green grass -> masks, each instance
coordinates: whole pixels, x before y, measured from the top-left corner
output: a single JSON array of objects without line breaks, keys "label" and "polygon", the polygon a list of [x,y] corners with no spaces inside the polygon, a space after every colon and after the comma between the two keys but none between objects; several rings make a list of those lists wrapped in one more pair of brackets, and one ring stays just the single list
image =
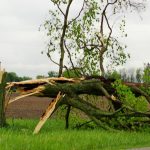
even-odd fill
[{"label": "green grass", "polygon": [[150,133],[146,132],[126,132],[124,131],[110,132],[98,129],[90,130],[91,129],[83,130],[75,130],[71,129],[67,130],[64,129],[64,122],[60,120],[49,120],[44,126],[41,131],[38,135],[33,135],[32,133],[38,121],[39,120],[8,120],[9,124],[9,127],[0,129],[0,150],[102,150],[100,149],[109,150],[115,150],[126,149],[134,147],[145,147],[150,146]]}]

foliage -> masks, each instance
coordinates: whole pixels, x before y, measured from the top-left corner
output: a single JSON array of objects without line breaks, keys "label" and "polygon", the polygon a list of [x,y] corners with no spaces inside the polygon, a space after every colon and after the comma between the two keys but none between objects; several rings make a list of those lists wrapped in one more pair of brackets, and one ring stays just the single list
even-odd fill
[{"label": "foliage", "polygon": [[143,77],[143,82],[148,85],[150,85],[150,64],[149,63],[145,65]]},{"label": "foliage", "polygon": [[70,69],[66,70],[63,72],[63,76],[69,78],[76,78],[81,77],[81,73],[80,69],[74,68],[76,69]]},{"label": "foliage", "polygon": [[[103,14],[106,7],[107,3],[103,1],[100,2],[93,0],[85,2],[85,11],[81,17],[74,21],[71,25],[71,31],[69,34],[69,36],[76,40],[69,45],[69,50],[72,46],[75,50],[74,53],[75,59],[78,59],[79,66],[83,68],[85,73],[90,75],[93,74],[99,74],[103,72],[103,67],[101,69],[101,65],[103,66],[103,60],[106,56],[109,60],[112,68],[113,65],[118,65],[123,64],[125,63],[128,56],[124,53],[124,48],[127,46],[124,46],[120,43],[119,43],[118,39],[112,36],[112,32],[110,28],[110,24],[109,20],[107,20],[106,16],[107,12],[109,15],[110,8],[106,13],[106,9],[105,12],[105,18],[103,15],[101,19],[100,18],[100,14]],[[108,26],[108,30],[110,30],[111,31],[107,34],[108,33],[103,30],[105,30],[104,26]],[[102,19],[102,18],[105,19],[106,17],[106,22],[108,21],[108,24],[104,25]],[[98,31],[101,30],[97,28],[97,24],[101,25],[101,27],[103,31]],[[119,29],[123,30],[124,25],[123,25]],[[123,24],[124,24],[126,22],[122,21]]]},{"label": "foliage", "polygon": [[25,77],[27,76],[21,77],[20,77],[14,72],[9,72],[7,73],[6,82],[16,82],[28,80],[33,79],[30,77]]},{"label": "foliage", "polygon": [[136,70],[136,79],[138,83],[141,83],[142,81],[142,70],[140,68]]},{"label": "foliage", "polygon": [[[83,0],[81,8],[77,12],[72,15],[70,15],[72,3],[75,1],[73,0],[66,1],[62,0],[51,0],[51,4],[55,7],[49,11],[50,17],[44,22],[44,27],[50,40],[48,44],[48,49],[46,53],[52,62],[59,66],[59,76],[62,76],[62,68],[69,68],[66,64],[66,59],[68,55],[68,57],[72,68],[78,67],[82,68],[85,75],[89,75],[98,74],[104,75],[105,71],[106,62],[107,60],[107,67],[113,68],[114,66],[123,65],[127,60],[130,56],[125,52],[126,46],[119,41],[119,37],[127,37],[127,34],[125,32],[125,23],[126,25],[125,17],[127,10],[140,10],[144,8],[143,0],[138,1],[140,2],[130,1],[115,0],[113,1]],[[53,53],[60,53],[60,58],[59,62],[55,59],[53,59]],[[115,34],[115,29],[119,33],[118,30],[122,34]],[[121,16],[117,22],[116,19],[118,15]]]},{"label": "foliage", "polygon": [[37,74],[36,79],[41,79],[46,77],[43,75],[38,75]]},{"label": "foliage", "polygon": [[108,78],[121,79],[126,82],[131,82],[144,83],[148,85],[148,84],[150,81],[150,77],[149,73],[150,71],[148,63],[144,68],[136,68],[138,69],[132,68],[126,69],[124,68],[118,71],[114,70],[109,70],[111,71],[106,72],[105,77]]},{"label": "foliage", "polygon": [[146,64],[145,62],[144,67],[145,68],[138,68],[136,71],[136,79],[138,83],[144,82],[142,83],[146,84],[144,85],[148,87],[148,86],[150,83],[150,64],[148,63]]},{"label": "foliage", "polygon": [[141,111],[145,112],[148,111],[148,103],[145,97],[142,96],[136,97],[135,96],[132,92],[130,88],[127,86],[123,84],[122,84],[121,80],[116,80],[113,84],[113,86],[116,90],[116,92],[118,96],[119,100],[121,100],[123,103],[123,105],[130,107],[134,110],[137,111]]},{"label": "foliage", "polygon": [[58,77],[58,72],[53,71],[49,71],[48,73],[48,77]]},{"label": "foliage", "polygon": [[58,77],[58,72],[54,71],[50,71],[46,74],[48,74],[48,76],[42,75],[38,75],[37,74],[36,79],[40,79],[50,77]]},{"label": "foliage", "polygon": [[[117,80],[111,85],[115,88],[117,96],[118,96],[117,98],[122,102],[123,108],[125,105],[125,109],[123,111],[130,113],[134,111],[137,112],[147,112],[149,109],[149,104],[144,96],[140,96],[136,97],[128,86],[124,85],[121,80]],[[111,125],[116,128],[119,129],[126,129],[139,130],[144,127],[143,126],[142,122],[146,122],[148,118],[144,117],[131,117],[125,116],[121,117],[120,115],[120,117],[112,119],[111,120],[110,122],[112,123]],[[120,114],[124,113],[125,112],[120,112]]]},{"label": "foliage", "polygon": [[142,76],[142,80],[144,84],[142,84],[144,85],[140,88],[145,92],[150,96],[150,64],[148,63],[146,64],[145,65]]},{"label": "foliage", "polygon": [[113,79],[117,79],[115,80],[120,79],[121,79],[121,74],[120,74],[115,70],[116,71],[106,73],[105,76],[106,78]]}]

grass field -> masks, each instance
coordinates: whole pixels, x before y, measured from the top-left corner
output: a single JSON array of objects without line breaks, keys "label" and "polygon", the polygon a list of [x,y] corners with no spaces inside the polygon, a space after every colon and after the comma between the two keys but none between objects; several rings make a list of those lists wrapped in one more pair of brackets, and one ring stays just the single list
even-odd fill
[{"label": "grass field", "polygon": [[19,120],[15,119],[17,120],[8,120],[9,126],[5,128],[0,129],[0,150],[102,150],[100,149],[109,150],[113,150],[126,149],[136,147],[145,147],[150,146],[150,132],[126,132],[124,131],[110,132],[98,129],[93,129],[95,130],[89,129],[85,130],[83,129],[77,130],[73,129],[65,130],[64,127],[64,122],[60,120],[49,120],[44,126],[41,131],[38,135],[33,135],[32,133],[36,124],[37,124],[38,120]]}]

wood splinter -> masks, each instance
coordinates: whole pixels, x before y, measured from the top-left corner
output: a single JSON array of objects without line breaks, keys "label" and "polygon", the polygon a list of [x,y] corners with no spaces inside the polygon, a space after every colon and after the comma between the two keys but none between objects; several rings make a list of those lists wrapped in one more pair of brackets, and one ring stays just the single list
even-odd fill
[{"label": "wood splinter", "polygon": [[37,134],[40,130],[49,117],[50,117],[55,109],[57,103],[61,98],[65,96],[66,95],[61,94],[61,93],[60,91],[57,95],[57,97],[51,101],[43,115],[41,117],[39,122],[35,128],[35,129],[33,133],[33,134]]}]

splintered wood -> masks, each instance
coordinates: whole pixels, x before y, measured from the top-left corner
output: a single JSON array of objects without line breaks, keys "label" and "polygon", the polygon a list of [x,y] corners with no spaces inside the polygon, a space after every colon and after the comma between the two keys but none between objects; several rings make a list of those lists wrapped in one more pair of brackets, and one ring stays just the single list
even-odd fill
[{"label": "splintered wood", "polygon": [[57,102],[63,97],[64,97],[63,93],[62,95],[61,92],[59,92],[56,98],[52,100],[44,113],[41,117],[39,122],[35,128],[34,132],[33,133],[33,134],[37,134],[40,130],[46,121],[51,115],[55,109]]},{"label": "splintered wood", "polygon": [[9,104],[16,101],[26,97],[34,95],[39,93],[39,91],[35,91],[35,92],[24,95],[19,96],[14,98],[14,99],[9,100],[8,104]]},{"label": "splintered wood", "polygon": [[54,85],[55,83],[59,82],[60,83],[64,83],[69,82],[76,83],[81,81],[85,79],[83,78],[78,78],[76,79],[72,78],[58,77],[59,78],[55,77],[50,77],[52,78],[37,79],[33,80],[29,80],[18,82],[14,82],[8,83],[7,88],[15,86],[31,85],[37,84],[38,85],[46,84],[46,83]]},{"label": "splintered wood", "polygon": [[15,82],[7,83],[7,85],[6,89],[9,89],[13,87],[17,87],[16,88],[19,93],[26,95],[25,94],[33,93],[37,91],[41,91],[44,90],[44,86],[47,84],[54,85],[55,87],[56,83],[78,83],[82,81],[83,80],[85,79],[83,78],[73,78],[57,77],[59,78],[55,77],[51,77],[51,78],[38,79],[32,80],[28,80],[19,82]]}]

